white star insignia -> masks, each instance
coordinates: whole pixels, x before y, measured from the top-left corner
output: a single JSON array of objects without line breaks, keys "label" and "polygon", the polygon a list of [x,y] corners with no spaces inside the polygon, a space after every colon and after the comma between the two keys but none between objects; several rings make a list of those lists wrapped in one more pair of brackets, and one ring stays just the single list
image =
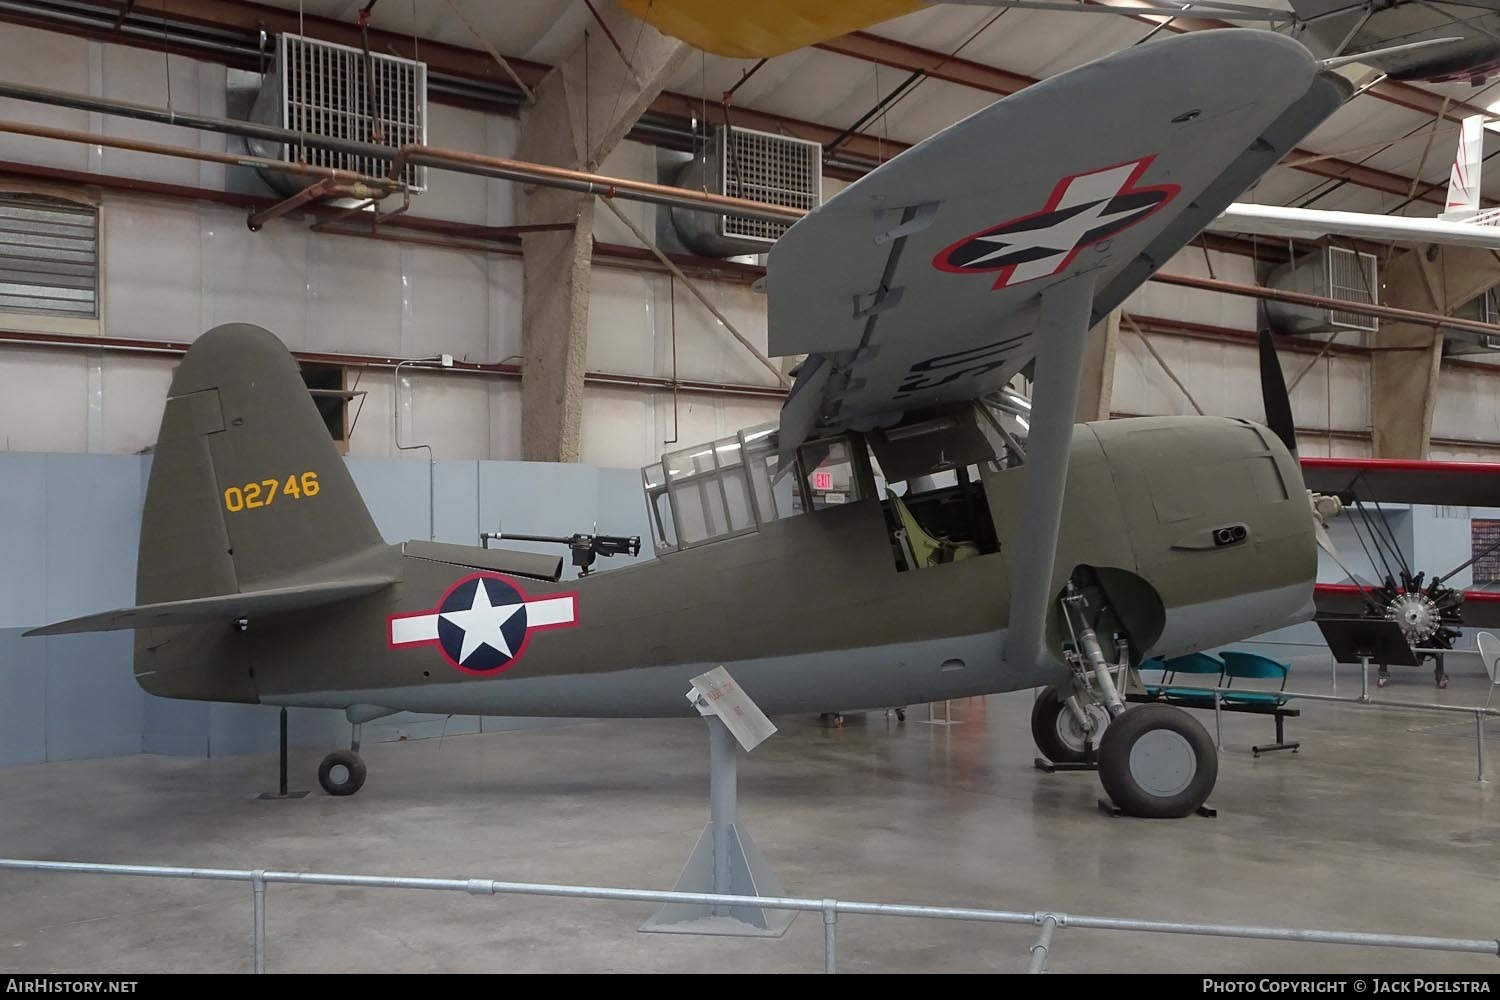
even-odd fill
[{"label": "white star insignia", "polygon": [[515,656],[502,633],[502,626],[526,605],[519,603],[492,607],[486,584],[481,578],[477,583],[471,607],[467,610],[440,613],[440,617],[459,627],[465,633],[459,658],[459,664],[466,663],[470,656],[482,645],[487,645],[509,658]]}]

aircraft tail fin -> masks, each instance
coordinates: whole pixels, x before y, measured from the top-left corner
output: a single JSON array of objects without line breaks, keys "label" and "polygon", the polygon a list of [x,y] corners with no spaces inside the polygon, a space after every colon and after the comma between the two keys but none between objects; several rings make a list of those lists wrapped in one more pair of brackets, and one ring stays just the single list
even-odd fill
[{"label": "aircraft tail fin", "polygon": [[136,601],[141,607],[261,590],[291,575],[384,544],[287,348],[271,333],[253,325],[229,324],[206,332],[190,347],[173,377],[150,472],[140,538]]},{"label": "aircraft tail fin", "polygon": [[1464,221],[1473,219],[1479,213],[1481,206],[1480,184],[1483,154],[1483,131],[1484,115],[1473,115],[1462,121],[1457,153],[1451,171],[1444,212],[1438,217],[1445,221]]}]

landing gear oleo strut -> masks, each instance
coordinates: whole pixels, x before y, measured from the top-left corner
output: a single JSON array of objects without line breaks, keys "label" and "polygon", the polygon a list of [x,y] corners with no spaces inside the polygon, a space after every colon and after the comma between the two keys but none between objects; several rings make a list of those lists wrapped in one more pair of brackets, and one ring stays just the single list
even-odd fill
[{"label": "landing gear oleo strut", "polygon": [[1116,640],[1120,663],[1110,664],[1088,615],[1088,597],[1070,580],[1059,603],[1072,641],[1065,654],[1071,673],[1068,689],[1051,688],[1037,700],[1032,717],[1032,732],[1040,750],[1056,763],[1081,763],[1096,759],[1103,789],[1118,808],[1129,815],[1152,818],[1174,818],[1192,814],[1204,805],[1216,782],[1218,762],[1213,740],[1198,722],[1176,707],[1153,704],[1126,709],[1115,680],[1129,669],[1129,654],[1123,639]]}]

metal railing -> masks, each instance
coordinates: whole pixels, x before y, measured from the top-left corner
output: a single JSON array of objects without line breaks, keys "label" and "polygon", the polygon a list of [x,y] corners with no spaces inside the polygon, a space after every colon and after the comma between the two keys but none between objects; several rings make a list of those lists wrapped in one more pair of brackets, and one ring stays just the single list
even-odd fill
[{"label": "metal railing", "polygon": [[1035,926],[1040,930],[1030,950],[1029,972],[1045,972],[1054,947],[1053,940],[1058,929],[1070,928],[1405,949],[1500,956],[1500,940],[1456,938],[1285,927],[1142,920],[1039,911],[1030,912],[789,897],[762,897],[478,879],[451,879],[252,870],[104,864],[0,858],[0,870],[145,877],[249,883],[252,891],[252,971],[265,973],[266,943],[266,886],[273,884],[448,891],[477,895],[513,895],[710,906],[753,906],[768,909],[822,914],[825,974],[837,972],[837,923],[840,915],[918,918]]},{"label": "metal railing", "polygon": [[1173,685],[1174,690],[1198,693],[1212,698],[1215,717],[1215,743],[1218,750],[1223,750],[1222,732],[1225,695],[1273,695],[1286,700],[1320,701],[1353,706],[1470,715],[1475,723],[1477,766],[1477,781],[1483,783],[1488,781],[1486,773],[1486,747],[1484,725],[1486,718],[1500,717],[1500,708],[1474,705],[1451,705],[1429,702],[1415,702],[1375,699],[1368,694],[1368,670],[1362,672],[1362,690],[1358,696],[1344,697],[1334,694],[1229,687],[1225,686],[1204,687]]}]

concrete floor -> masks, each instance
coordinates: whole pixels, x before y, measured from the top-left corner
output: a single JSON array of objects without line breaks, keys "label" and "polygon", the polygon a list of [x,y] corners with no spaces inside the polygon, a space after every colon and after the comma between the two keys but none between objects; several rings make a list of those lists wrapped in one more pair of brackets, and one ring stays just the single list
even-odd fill
[{"label": "concrete floor", "polygon": [[[1253,759],[1247,745],[1270,738],[1270,719],[1228,716],[1214,818],[1154,822],[1103,816],[1094,775],[1036,773],[1026,722],[1032,697],[1023,693],[955,703],[956,727],[927,726],[915,708],[903,726],[874,714],[831,729],[810,718],[794,718],[741,765],[741,819],[794,895],[1495,938],[1495,869],[1500,857],[1500,812],[1491,786],[1476,784],[1472,719],[1310,704],[1288,728],[1304,749]],[[706,815],[706,741],[699,721],[600,723],[366,747],[370,781],[357,797],[258,802],[252,795],[274,782],[274,758],[190,759],[146,756],[1,768],[0,856],[671,887]],[[400,891],[274,886],[268,892],[268,971],[819,971],[822,924],[803,914],[780,941],[637,934],[650,905]],[[242,885],[0,872],[0,971],[248,971],[251,892]],[[1062,929],[1055,939],[1052,971],[1500,971],[1498,958]],[[1032,928],[845,916],[840,923],[840,971],[1024,971]],[[1382,697],[1482,703],[1485,680],[1455,664],[1452,688],[1435,693],[1428,673],[1402,669]],[[294,785],[313,788],[317,754],[294,755]],[[1293,687],[1324,692],[1328,673],[1299,666]],[[1340,693],[1357,692],[1357,676],[1344,673]]]}]

